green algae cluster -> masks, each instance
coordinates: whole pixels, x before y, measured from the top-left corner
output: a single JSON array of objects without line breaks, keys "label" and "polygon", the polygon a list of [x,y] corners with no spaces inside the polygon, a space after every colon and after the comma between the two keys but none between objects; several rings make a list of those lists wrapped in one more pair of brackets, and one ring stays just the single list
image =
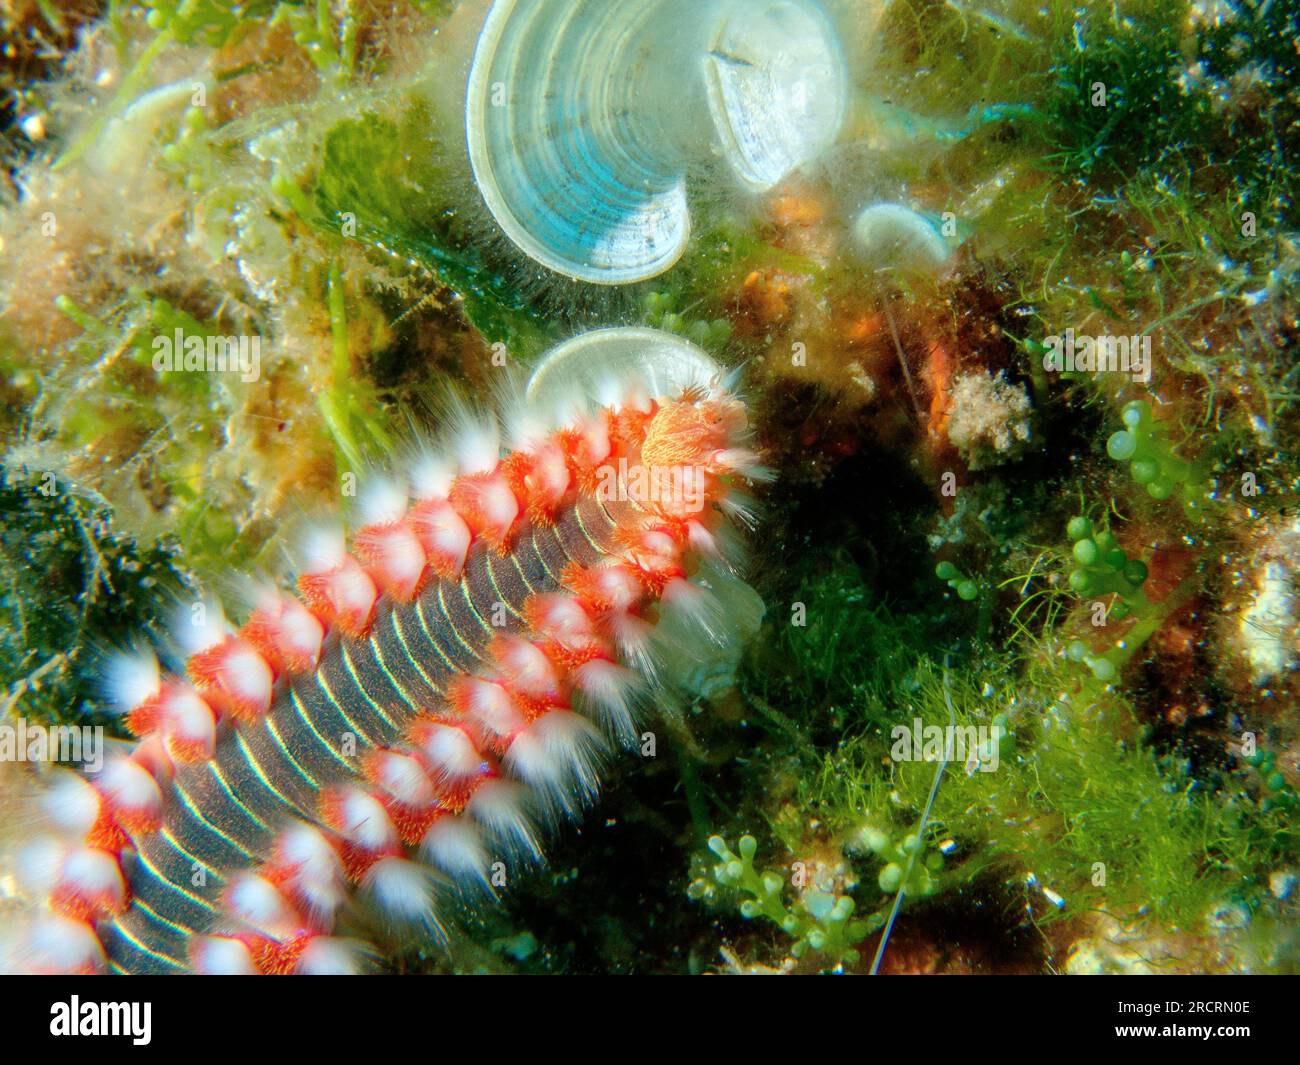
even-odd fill
[{"label": "green algae cluster", "polygon": [[[395,969],[538,972],[751,970],[868,971],[893,910],[910,959],[957,929],[972,971],[1065,969],[1110,919],[1177,968],[1295,969],[1295,900],[1277,887],[1300,861],[1294,818],[1299,726],[1294,671],[1243,684],[1240,611],[1267,566],[1282,559],[1297,486],[1300,91],[1300,14],[1281,2],[880,3],[870,60],[855,77],[857,123],[837,154],[770,205],[703,196],[693,244],[673,272],[626,292],[590,292],[522,263],[480,210],[440,107],[439,80],[460,75],[424,57],[454,3],[359,4],[115,0],[98,10],[111,84],[86,90],[74,64],[6,80],[16,115],[40,115],[45,134],[5,133],[18,183],[6,193],[0,359],[5,467],[0,526],[7,631],[0,647],[8,709],[61,721],[98,713],[94,653],[162,620],[166,589],[270,562],[297,510],[341,506],[340,483],[393,446],[443,383],[480,389],[503,358],[520,371],[550,343],[586,326],[644,322],[682,334],[745,370],[763,446],[778,470],[750,572],[769,612],[732,686],[663,720],[664,754],[626,769],[597,814],[606,828],[556,842],[551,866],[486,912],[465,912],[453,955],[416,951]],[[974,471],[946,445],[943,401],[957,372],[1002,374],[1034,402],[1032,445],[1002,465]],[[938,275],[896,277],[856,258],[845,238],[856,210],[885,199],[955,223],[961,246]],[[152,371],[150,338],[178,327],[196,335],[257,334],[266,356],[260,384]],[[1152,378],[1044,369],[1045,341],[1069,328],[1092,335],[1152,336]],[[894,728],[1006,726],[996,770],[892,758]],[[113,224],[114,174],[130,163],[135,199],[155,198],[157,230],[146,239]],[[43,4],[32,16],[73,50],[74,39]],[[63,236],[35,239],[48,208]]]},{"label": "green algae cluster", "polygon": [[[846,642],[828,650],[814,630],[782,642],[779,653],[759,657],[747,682],[769,700],[776,677],[802,694],[804,676],[834,679],[794,717],[806,729],[828,719],[837,722],[837,740],[808,737],[786,806],[772,812],[771,832],[797,861],[810,847],[806,818],[817,821],[815,836],[835,840],[865,873],[873,864],[859,856],[875,844],[883,826],[896,833],[915,832],[937,770],[934,761],[891,762],[891,727],[918,719],[928,725],[946,725],[945,671],[959,728],[1004,722],[1009,734],[996,770],[987,773],[952,764],[942,778],[926,828],[931,846],[947,841],[950,856],[938,885],[916,889],[908,906],[933,910],[948,897],[971,891],[1018,900],[1029,920],[1040,927],[1098,911],[1128,922],[1154,918],[1165,927],[1195,927],[1224,899],[1267,913],[1271,907],[1268,873],[1293,861],[1298,840],[1291,818],[1245,768],[1196,773],[1185,755],[1150,742],[1135,706],[1123,693],[1093,677],[1081,686],[1063,661],[1024,669],[1011,654],[990,660],[990,648],[947,668],[914,623],[893,616],[839,567],[823,573],[798,593],[825,605],[824,626],[839,630]],[[870,619],[870,638],[894,663],[892,670],[849,651],[864,616]],[[858,907],[882,904],[877,890],[897,891],[897,854],[869,890],[859,890]],[[1272,762],[1262,755],[1254,760],[1266,775]],[[1028,875],[1051,895],[1025,887]]]},{"label": "green algae cluster", "polygon": [[4,718],[18,708],[37,720],[102,724],[114,735],[122,732],[98,689],[98,651],[127,646],[156,621],[158,608],[187,590],[187,579],[174,542],[159,542],[145,549],[112,527],[110,510],[101,499],[80,497],[53,479],[0,477],[0,555],[6,582],[0,593],[0,658],[5,676]]}]

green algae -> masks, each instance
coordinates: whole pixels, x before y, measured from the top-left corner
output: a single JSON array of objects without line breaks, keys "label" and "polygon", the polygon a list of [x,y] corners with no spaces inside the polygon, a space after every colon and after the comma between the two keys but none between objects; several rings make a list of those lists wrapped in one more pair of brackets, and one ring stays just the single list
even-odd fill
[{"label": "green algae", "polygon": [[138,544],[112,528],[111,512],[104,502],[54,478],[28,471],[25,477],[0,476],[0,617],[0,674],[5,680],[3,717],[22,715],[35,721],[105,725],[113,735],[123,736],[120,721],[106,703],[101,689],[99,651],[128,646],[156,623],[159,605],[187,590],[189,581],[176,543]]},{"label": "green algae", "polygon": [[[956,841],[941,883],[951,891],[996,874],[1013,897],[1029,873],[1065,900],[1061,908],[1034,898],[1033,919],[1041,924],[1096,910],[1130,921],[1149,917],[1173,926],[1199,923],[1219,900],[1230,899],[1257,908],[1268,899],[1268,872],[1296,858],[1300,839],[1288,817],[1253,797],[1239,773],[1208,786],[1175,754],[1161,753],[1143,738],[1133,708],[1118,691],[1099,689],[1061,701],[1044,701],[1070,684],[1059,666],[1019,679],[1011,655],[996,670],[957,663],[950,678],[959,728],[987,726],[1002,714],[1015,738],[991,773],[954,766],[938,791],[932,814],[931,838]],[[847,850],[883,825],[906,827],[924,805],[934,776],[933,762],[890,762],[891,728],[917,718],[926,725],[948,724],[943,672],[909,623],[877,608],[853,613],[862,630],[845,633],[849,641],[865,638],[889,647],[893,669],[881,669],[876,655],[863,659],[815,639],[785,642],[783,652],[792,685],[806,677],[851,695],[852,715],[833,751],[824,754],[812,743],[802,753],[811,763],[801,774],[796,807],[811,811]],[[843,577],[831,577],[824,602],[842,601]]]},{"label": "green algae", "polygon": [[1183,146],[1206,126],[1210,111],[1208,101],[1196,99],[1183,92],[1177,80],[1185,64],[1179,22],[1184,5],[1170,0],[1138,7],[1082,10],[1065,33],[1062,26],[1052,47],[1050,72],[1055,84],[1047,106],[1049,158],[1067,172],[1114,181],[1141,167],[1161,162],[1172,146]]},{"label": "green algae", "polygon": [[[865,919],[853,919],[855,903],[851,895],[808,889],[792,905],[784,899],[785,878],[774,871],[758,872],[754,865],[758,845],[753,836],[745,835],[739,839],[734,853],[721,836],[712,836],[708,842],[709,849],[719,861],[706,873],[709,879],[697,878],[688,890],[692,898],[712,901],[718,891],[744,896],[737,909],[747,921],[762,917],[774,923],[793,940],[791,952],[796,959],[810,951],[824,956],[832,969],[855,964],[861,957],[856,947],[865,937],[883,926],[886,919],[879,914],[871,914]],[[897,891],[902,878],[887,890]]]},{"label": "green algae", "polygon": [[471,249],[460,246],[445,224],[443,207],[434,193],[447,185],[434,164],[441,151],[427,108],[417,101],[403,111],[398,121],[375,115],[345,119],[325,134],[320,165],[312,192],[317,223],[341,234],[345,231],[376,248],[421,263],[465,300],[467,317],[490,343],[503,343],[526,362],[554,339],[543,318],[503,274]]}]

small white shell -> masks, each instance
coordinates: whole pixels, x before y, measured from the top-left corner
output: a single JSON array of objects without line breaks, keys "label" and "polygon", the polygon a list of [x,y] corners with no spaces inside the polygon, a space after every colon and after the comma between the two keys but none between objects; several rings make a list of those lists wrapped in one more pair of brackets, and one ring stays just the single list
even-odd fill
[{"label": "small white shell", "polygon": [[954,248],[931,219],[906,207],[891,203],[880,203],[869,206],[859,214],[853,225],[853,235],[858,254],[877,268],[898,268],[934,272],[947,261]]},{"label": "small white shell", "polygon": [[598,400],[612,382],[634,381],[645,386],[653,397],[676,395],[689,386],[706,387],[720,377],[724,370],[703,350],[674,334],[645,327],[615,327],[586,332],[546,352],[535,368],[527,385],[526,399],[538,409],[560,411],[572,406],[574,396]]},{"label": "small white shell", "polygon": [[691,233],[685,178],[691,166],[724,159],[740,184],[756,191],[768,188],[836,139],[848,100],[846,66],[831,24],[813,0],[495,0],[481,29],[469,75],[466,102],[466,140],[475,180],[489,210],[510,240],[534,260],[565,276],[598,284],[624,284],[657,276],[679,260]]}]

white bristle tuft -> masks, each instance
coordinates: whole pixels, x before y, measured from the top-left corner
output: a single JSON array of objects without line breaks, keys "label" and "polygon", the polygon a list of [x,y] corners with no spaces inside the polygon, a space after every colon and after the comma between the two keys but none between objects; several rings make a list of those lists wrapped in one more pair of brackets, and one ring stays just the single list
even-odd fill
[{"label": "white bristle tuft", "polygon": [[281,936],[294,932],[297,921],[293,909],[277,887],[261,876],[250,872],[235,875],[224,892],[224,901],[231,916],[257,930],[273,936]]},{"label": "white bristle tuft", "polygon": [[595,566],[591,571],[595,586],[605,602],[616,610],[628,610],[639,601],[643,593],[637,574],[629,565],[619,564]]},{"label": "white bristle tuft", "polygon": [[149,699],[156,697],[160,691],[161,681],[159,663],[153,651],[144,647],[130,651],[118,653],[109,658],[105,666],[103,684],[105,694],[114,708],[123,713],[130,711]]},{"label": "white bristle tuft", "polygon": [[526,792],[519,785],[501,780],[491,780],[478,787],[465,809],[486,831],[496,845],[505,849],[510,856],[532,861],[540,861],[542,854],[531,820],[526,810]]},{"label": "white bristle tuft", "polygon": [[498,655],[498,661],[509,682],[516,691],[535,696],[543,696],[555,690],[559,683],[555,665],[540,648],[520,635],[503,638],[501,651]]},{"label": "white bristle tuft", "polygon": [[247,613],[262,610],[278,613],[284,597],[283,593],[274,582],[262,576],[236,578],[237,593]]},{"label": "white bristle tuft", "polygon": [[701,562],[706,564],[700,568],[709,568],[725,579],[737,579],[745,567],[749,552],[747,543],[738,527],[732,521],[723,522],[710,532],[717,546],[716,554],[711,555],[701,552]]},{"label": "white bristle tuft", "polygon": [[102,945],[92,928],[84,922],[53,913],[44,913],[24,923],[17,928],[13,947],[7,951],[12,957],[4,959],[6,967],[17,973],[52,975],[102,971],[105,961]]},{"label": "white bristle tuft", "polygon": [[491,891],[488,854],[484,848],[478,830],[465,817],[445,816],[436,820],[426,833],[421,843],[421,855],[432,865],[444,873],[455,883],[462,886],[472,885]]},{"label": "white bristle tuft", "polygon": [[652,683],[656,681],[659,665],[659,656],[654,649],[653,637],[656,626],[636,614],[620,611],[611,611],[604,620],[623,660],[642,677]]},{"label": "white bristle tuft", "polygon": [[775,479],[775,472],[770,468],[762,464],[757,454],[750,449],[737,447],[725,449],[712,455],[712,464],[722,472],[733,472],[753,482],[766,483]]},{"label": "white bristle tuft", "polygon": [[402,481],[390,475],[375,475],[365,478],[357,500],[357,513],[361,525],[389,525],[397,522],[405,515],[408,505],[408,488]]},{"label": "white bristle tuft", "polygon": [[468,735],[461,729],[453,725],[436,724],[430,727],[423,741],[421,749],[439,780],[456,780],[474,776],[481,772],[485,763],[482,755]]},{"label": "white bristle tuft", "polygon": [[626,379],[610,375],[603,377],[595,383],[592,394],[595,402],[598,406],[612,409],[616,409],[622,406],[626,389]]},{"label": "white bristle tuft", "polygon": [[494,421],[471,419],[467,418],[454,432],[453,447],[460,473],[468,475],[491,472],[500,461],[501,450],[499,429]]},{"label": "white bristle tuft", "polygon": [[476,723],[498,737],[510,736],[524,726],[525,719],[508,692],[500,685],[481,678],[471,678],[464,684],[465,700],[469,714]]},{"label": "white bristle tuft", "polygon": [[338,857],[328,840],[316,826],[305,822],[296,822],[284,828],[277,842],[277,857],[286,864],[294,867],[301,873],[312,879],[330,878],[339,870]]},{"label": "white bristle tuft", "polygon": [[693,626],[715,644],[725,643],[725,620],[717,597],[708,589],[694,582],[681,578],[674,578],[666,583],[661,599],[666,612],[670,612],[683,622]]},{"label": "white bristle tuft", "polygon": [[115,756],[107,759],[103,768],[93,781],[98,791],[116,806],[134,810],[155,810],[161,805],[161,793],[156,780],[141,764],[127,757]]},{"label": "white bristle tuft", "polygon": [[107,895],[119,901],[125,897],[125,886],[120,865],[115,857],[106,851],[91,847],[79,846],[71,849],[64,860],[60,874],[62,883],[76,888],[81,893],[87,895]]},{"label": "white bristle tuft", "polygon": [[193,690],[186,686],[178,689],[166,704],[167,718],[166,726],[169,737],[180,742],[201,748],[210,755],[215,742],[215,719],[209,705]]},{"label": "white bristle tuft", "polygon": [[688,521],[687,526],[688,544],[691,550],[698,554],[713,558],[720,558],[722,554],[722,549],[717,537],[698,521]]},{"label": "white bristle tuft", "polygon": [[541,408],[525,401],[522,396],[516,395],[509,398],[501,407],[501,420],[505,428],[505,437],[510,450],[530,450],[566,422],[556,416],[558,412]]},{"label": "white bristle tuft", "polygon": [[238,697],[269,704],[274,679],[271,670],[266,661],[256,649],[242,641],[232,647],[224,660],[224,672],[228,679],[231,692]]},{"label": "white bristle tuft", "polygon": [[358,566],[354,564],[339,573],[335,581],[335,589],[340,601],[358,608],[363,604],[367,605],[373,602],[377,594],[377,590],[371,578]]},{"label": "white bristle tuft", "polygon": [[276,856],[278,864],[292,870],[286,881],[287,886],[314,917],[320,920],[327,920],[344,901],[346,892],[343,868],[337,852],[323,834],[315,826],[299,821],[284,829],[277,843]]},{"label": "white bristle tuft", "polygon": [[651,397],[651,385],[641,373],[629,371],[617,374],[609,374],[596,383],[593,394],[597,405],[613,409],[634,409],[648,411]]},{"label": "white bristle tuft", "polygon": [[304,948],[294,971],[299,975],[322,976],[349,976],[358,975],[364,971],[364,953],[360,944],[352,940],[326,936],[315,936]]},{"label": "white bristle tuft", "polygon": [[758,520],[756,508],[752,499],[742,493],[731,491],[718,498],[717,503],[718,507],[732,522],[741,527],[751,531],[757,528]]},{"label": "white bristle tuft", "polygon": [[68,769],[58,769],[52,776],[51,784],[42,794],[39,801],[40,808],[55,829],[71,837],[82,838],[93,828],[101,810],[101,799],[93,787],[81,776]]},{"label": "white bristle tuft", "polygon": [[18,882],[32,898],[43,899],[51,893],[56,885],[69,850],[68,844],[52,837],[41,837],[30,841],[20,848],[16,857],[15,870]]},{"label": "white bristle tuft", "polygon": [[641,682],[635,673],[623,666],[603,659],[595,659],[580,666],[574,672],[575,683],[593,714],[606,730],[623,745],[635,744],[637,735],[632,707],[633,698]]},{"label": "white bristle tuft", "polygon": [[377,759],[377,782],[392,798],[409,806],[424,807],[433,802],[435,797],[432,784],[422,765],[413,757],[394,752],[382,752]]},{"label": "white bristle tuft", "polygon": [[202,975],[256,975],[257,971],[250,949],[241,940],[223,936],[198,936],[193,939],[190,950],[192,963],[196,972]]},{"label": "white bristle tuft", "polygon": [[362,878],[362,887],[377,910],[395,927],[418,925],[436,933],[442,931],[433,908],[432,883],[428,871],[416,863],[397,857],[385,857],[374,863]]},{"label": "white bristle tuft", "polygon": [[189,656],[211,649],[224,641],[234,631],[226,618],[222,606],[214,600],[207,599],[201,602],[178,607],[170,630],[173,638],[184,655]]},{"label": "white bristle tuft", "polygon": [[589,397],[579,394],[557,394],[546,400],[530,402],[530,409],[536,411],[536,416],[557,429],[577,430],[587,416],[594,401]]},{"label": "white bristle tuft", "polygon": [[307,531],[301,545],[302,570],[308,573],[327,573],[342,563],[346,553],[346,541],[342,529],[336,526],[318,526]]},{"label": "white bristle tuft", "polygon": [[546,635],[562,643],[588,636],[592,631],[592,620],[578,600],[571,595],[556,593],[541,593],[533,599],[540,617],[540,626]]},{"label": "white bristle tuft", "polygon": [[427,450],[422,450],[411,460],[408,470],[412,498],[418,501],[437,500],[446,499],[456,474],[456,464],[450,457]]},{"label": "white bristle tuft", "polygon": [[339,791],[336,807],[338,823],[334,826],[338,832],[351,842],[368,850],[378,850],[393,845],[396,839],[396,831],[383,805],[372,795],[355,787],[345,787]]},{"label": "white bristle tuft", "polygon": [[296,600],[284,601],[284,608],[279,618],[286,643],[295,648],[318,649],[323,637],[321,622]]},{"label": "white bristle tuft", "polygon": [[504,758],[503,765],[514,775],[534,789],[544,800],[548,808],[573,813],[594,800],[598,789],[599,735],[590,723],[570,711],[554,710],[539,718],[515,737]]}]

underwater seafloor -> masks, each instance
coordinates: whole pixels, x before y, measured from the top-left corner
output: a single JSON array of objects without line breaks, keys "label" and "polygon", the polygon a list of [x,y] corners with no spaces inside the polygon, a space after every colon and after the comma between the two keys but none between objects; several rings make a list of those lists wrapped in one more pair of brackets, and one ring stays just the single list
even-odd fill
[{"label": "underwater seafloor", "polygon": [[[524,375],[545,349],[588,328],[645,325],[681,336],[741,374],[759,452],[776,477],[754,488],[760,506],[744,575],[766,611],[758,631],[736,633],[683,683],[688,697],[645,715],[657,749],[610,758],[598,800],[546,841],[547,860],[491,902],[456,907],[446,946],[399,939],[378,963],[392,972],[661,973],[1268,973],[1300,970],[1300,787],[1299,361],[1300,12],[1280,0],[987,0],[826,0],[847,64],[848,109],[831,141],[766,190],[734,187],[709,166],[684,166],[691,234],[677,261],[652,277],[612,286],[565,279],[521,252],[482,205],[447,101],[461,92],[473,38],[455,28],[465,5],[428,0],[2,0],[3,177],[0,199],[0,673],[6,722],[97,724],[127,740],[96,676],[104,651],[165,628],[170,610],[242,572],[275,571],[301,515],[347,506],[341,484],[433,420],[447,387],[484,396],[502,370]],[[258,373],[158,371],[155,337],[257,336]],[[8,870],[25,822],[11,815],[0,832],[0,915],[26,903]],[[34,767],[0,763],[6,809],[20,807]],[[976,739],[970,752],[940,757],[953,726]],[[598,56],[552,76],[603,78]],[[1133,364],[1097,369],[1106,349]]]}]

